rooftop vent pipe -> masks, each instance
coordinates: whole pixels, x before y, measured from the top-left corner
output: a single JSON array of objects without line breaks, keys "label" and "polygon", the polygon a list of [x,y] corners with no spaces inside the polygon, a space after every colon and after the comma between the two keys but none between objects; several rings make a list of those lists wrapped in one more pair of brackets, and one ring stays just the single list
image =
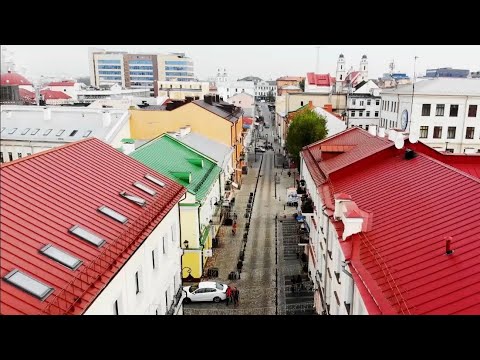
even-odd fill
[{"label": "rooftop vent pipe", "polygon": [[454,250],[451,249],[451,243],[452,239],[451,237],[447,237],[446,239],[445,237],[446,243],[446,255],[450,255],[453,254]]}]

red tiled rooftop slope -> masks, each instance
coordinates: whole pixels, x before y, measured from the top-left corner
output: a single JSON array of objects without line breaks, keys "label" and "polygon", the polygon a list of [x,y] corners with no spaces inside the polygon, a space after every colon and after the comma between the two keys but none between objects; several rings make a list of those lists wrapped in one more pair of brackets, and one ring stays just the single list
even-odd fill
[{"label": "red tiled rooftop slope", "polygon": [[[318,163],[322,171],[326,174],[328,174],[338,170],[376,153],[393,145],[393,143],[386,138],[381,138],[370,134],[366,131],[355,127],[348,129],[333,136],[307,146],[303,149],[304,153],[309,152]],[[337,152],[336,156],[322,162],[322,152]]]},{"label": "red tiled rooftop slope", "polygon": [[[359,207],[373,212],[373,228],[366,235],[367,242],[362,242],[358,236],[355,240],[360,247],[359,261],[369,275],[365,277],[367,284],[375,282],[383,294],[373,293],[374,297],[385,297],[397,313],[428,314],[480,314],[480,181],[464,175],[439,162],[421,154],[411,160],[405,160],[402,154],[392,150],[390,158],[335,180],[332,186],[335,192],[347,192]],[[393,290],[381,268],[385,263],[407,305],[400,307],[398,294]],[[451,255],[445,255],[445,239],[449,236],[453,237],[452,248],[456,251]],[[376,261],[372,251],[376,254],[380,254],[382,261]]]},{"label": "red tiled rooftop slope", "polygon": [[[0,230],[0,287],[0,314],[44,314],[45,307],[61,293],[70,303],[75,296],[82,298],[70,310],[70,314],[82,314],[152,230],[172,208],[185,192],[183,187],[97,139],[91,138],[37,154],[2,165],[0,173],[1,199]],[[15,268],[54,288],[54,292],[43,301],[7,283],[3,277]],[[38,252],[45,244],[51,244],[84,261],[77,270],[71,270]],[[99,248],[84,241],[67,231],[73,226],[78,224],[106,240],[106,244]],[[104,204],[129,218],[125,225],[97,211]],[[106,262],[89,271],[90,278],[85,275],[86,268],[114,242],[118,245],[110,248],[109,257],[105,257]],[[118,194],[123,190],[147,200],[147,205],[142,207],[125,199]],[[133,186],[138,180],[158,192],[152,196]],[[166,183],[164,188],[144,178],[147,173]],[[60,291],[82,272],[83,278],[65,292]],[[50,306],[50,313],[63,313],[57,306]],[[91,280],[100,274],[104,274],[96,281]]]},{"label": "red tiled rooftop slope", "polygon": [[[410,160],[404,158],[405,149],[396,150],[392,141],[376,138],[361,129],[349,129],[340,134],[305,148],[302,153],[322,197],[329,206],[333,207],[333,194],[344,193],[350,195],[360,209],[373,213],[373,225],[370,231],[349,237],[346,241],[340,241],[347,260],[351,256],[351,269],[359,275],[354,276],[364,298],[373,297],[374,301],[365,301],[370,314],[480,314],[480,180],[464,173],[424,153],[417,147],[418,156]],[[321,161],[321,144],[347,149],[346,153]],[[445,255],[445,237],[452,237],[453,255]],[[342,167],[342,171],[332,174],[334,170]]]}]

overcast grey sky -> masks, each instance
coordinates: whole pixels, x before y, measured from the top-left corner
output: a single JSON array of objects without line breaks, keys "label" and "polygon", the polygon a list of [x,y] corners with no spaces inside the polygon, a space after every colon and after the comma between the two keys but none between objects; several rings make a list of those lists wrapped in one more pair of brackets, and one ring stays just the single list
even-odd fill
[{"label": "overcast grey sky", "polygon": [[[7,45],[8,49],[14,52],[14,60],[17,66],[27,68],[27,76],[77,76],[88,75],[88,47],[92,46],[112,50],[120,50],[132,52],[184,52],[194,60],[195,72],[196,76],[201,79],[216,75],[217,68],[226,68],[228,73],[236,78],[251,75],[258,76],[266,80],[286,75],[304,75],[310,71],[315,71],[317,50],[315,45]],[[369,77],[376,78],[388,71],[388,64],[394,59],[397,71],[413,74],[414,57],[418,56],[416,72],[423,74],[427,68],[450,67],[480,71],[480,45],[319,45],[319,72],[335,74],[337,57],[340,53],[344,54],[348,69],[351,65],[357,70],[362,55],[367,54],[369,63]]]}]

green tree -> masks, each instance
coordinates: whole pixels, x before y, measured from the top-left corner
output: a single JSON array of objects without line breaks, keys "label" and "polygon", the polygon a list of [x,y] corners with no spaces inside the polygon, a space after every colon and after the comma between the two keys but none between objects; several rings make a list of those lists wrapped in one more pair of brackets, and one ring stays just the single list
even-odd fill
[{"label": "green tree", "polygon": [[326,125],[326,118],[317,114],[316,112],[310,109],[306,109],[294,115],[289,126],[286,141],[286,147],[289,154],[294,158],[297,165],[299,165],[300,156],[300,152],[303,147],[310,144],[323,139],[327,136],[328,132]]},{"label": "green tree", "polygon": [[305,86],[305,79],[302,79],[299,83],[299,87],[301,88],[302,92],[304,92]]},{"label": "green tree", "polygon": [[272,90],[270,90],[267,95],[267,101],[270,102],[275,102],[275,97]]}]

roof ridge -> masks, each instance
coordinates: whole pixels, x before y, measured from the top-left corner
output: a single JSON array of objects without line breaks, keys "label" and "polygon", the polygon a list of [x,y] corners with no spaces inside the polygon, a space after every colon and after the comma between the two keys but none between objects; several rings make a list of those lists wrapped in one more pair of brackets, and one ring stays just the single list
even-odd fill
[{"label": "roof ridge", "polygon": [[203,157],[211,162],[215,165],[216,165],[216,161],[208,156],[197,150],[193,148],[189,145],[185,143],[179,139],[170,135],[171,134],[165,133],[160,136],[164,136],[164,135],[175,141],[183,146],[187,148],[193,152]]},{"label": "roof ridge", "polygon": [[47,150],[42,151],[38,153],[33,154],[26,157],[23,157],[9,162],[3,163],[0,166],[2,169],[8,166],[17,164],[25,161],[30,160],[39,156],[42,156],[55,151],[65,148],[74,146],[84,142],[96,140],[101,141],[101,140],[94,137],[89,137],[91,138],[81,139],[77,141],[69,143],[59,146],[51,148]]},{"label": "roof ridge", "polygon": [[319,140],[304,147],[301,149],[309,149],[314,146],[320,144],[320,143],[325,141],[330,140],[346,133],[350,131],[352,131],[356,129],[359,130],[358,128],[352,127],[350,128],[348,128],[340,132],[329,137]]}]

